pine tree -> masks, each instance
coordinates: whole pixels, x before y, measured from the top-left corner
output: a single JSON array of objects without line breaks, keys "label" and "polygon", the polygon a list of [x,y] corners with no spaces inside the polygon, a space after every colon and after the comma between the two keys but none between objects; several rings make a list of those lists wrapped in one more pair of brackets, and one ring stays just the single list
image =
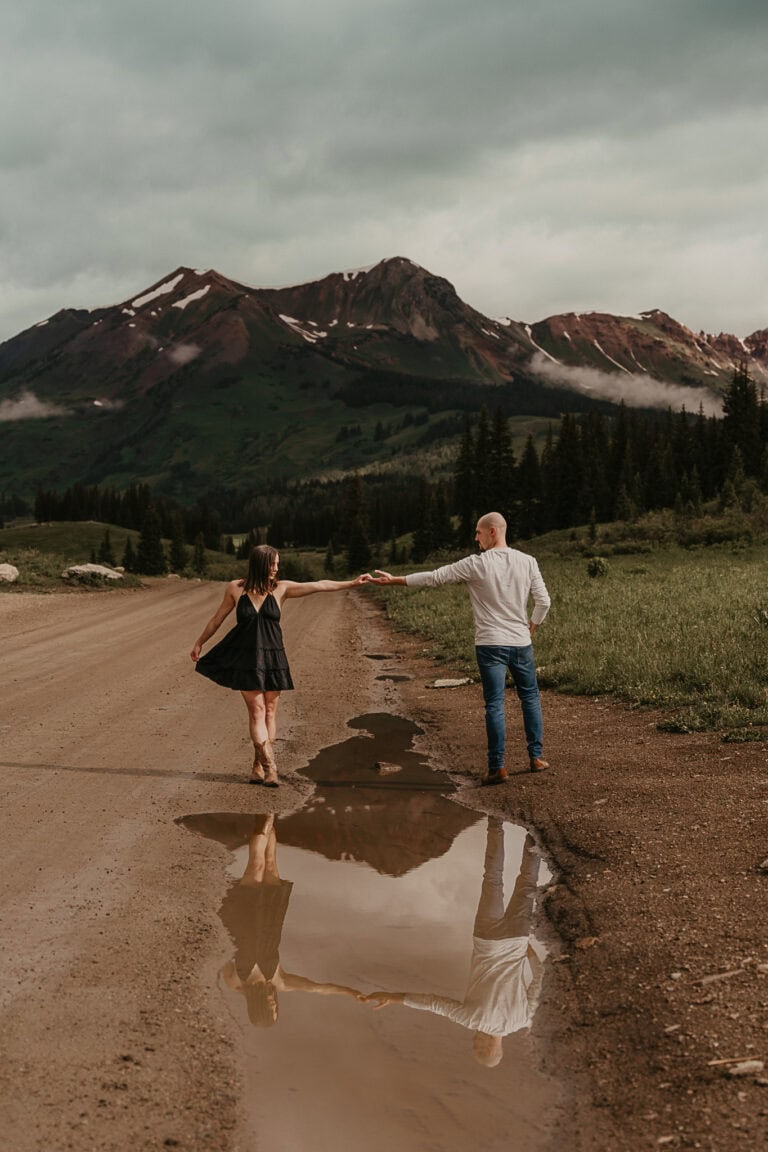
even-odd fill
[{"label": "pine tree", "polygon": [[116,565],[116,561],[110,538],[110,529],[107,527],[103,538],[99,548],[98,559],[99,563],[113,567]]},{"label": "pine tree", "polygon": [[188,561],[188,552],[185,545],[183,525],[181,515],[177,515],[172,518],[171,533],[170,558],[170,566],[173,572],[181,572],[187,567]]},{"label": "pine tree", "polygon": [[491,483],[490,466],[492,446],[492,434],[487,409],[482,407],[479,414],[473,454],[473,482],[476,511],[479,516],[493,510],[492,501],[493,493]]},{"label": "pine tree", "polygon": [[396,566],[399,562],[399,554],[397,542],[397,536],[395,528],[393,526],[390,545],[389,556],[389,563]]},{"label": "pine tree", "polygon": [[459,533],[461,545],[467,544],[472,538],[474,531],[477,507],[474,465],[475,456],[471,422],[468,417],[465,422],[461,443],[454,470],[455,506],[460,519]]},{"label": "pine tree", "polygon": [[329,539],[324,559],[324,563],[323,567],[326,574],[333,575],[334,571],[334,556],[333,541]]},{"label": "pine tree", "polygon": [[160,519],[157,511],[154,505],[150,504],[147,508],[141,528],[136,559],[136,570],[142,574],[151,575],[164,575],[167,570],[167,562],[162,541]]},{"label": "pine tree", "polygon": [[426,481],[421,480],[417,502],[417,523],[413,535],[412,553],[414,561],[418,563],[422,563],[435,548],[434,521],[434,499]]},{"label": "pine tree", "polygon": [[356,573],[367,570],[371,561],[371,552],[370,545],[365,527],[359,516],[353,520],[350,527],[347,551],[347,567],[349,572]]},{"label": "pine tree", "polygon": [[732,448],[738,448],[741,454],[745,475],[754,477],[759,471],[762,448],[761,437],[761,406],[756,387],[749,375],[748,365],[745,363],[736,369],[723,401],[723,433]]},{"label": "pine tree", "polygon": [[136,554],[131,537],[127,535],[126,539],[121,562],[122,567],[128,572],[136,572]]},{"label": "pine tree", "polygon": [[540,466],[532,435],[528,434],[526,443],[517,472],[516,497],[518,534],[525,540],[541,531],[541,513],[542,483]]},{"label": "pine tree", "polygon": [[[515,459],[508,421],[501,407],[498,407],[494,415],[488,452],[486,497],[488,506],[487,511],[494,510],[500,512],[509,522],[513,519],[511,513],[515,471]],[[515,525],[510,522],[510,535],[515,535]]]},{"label": "pine tree", "polygon": [[203,575],[207,567],[207,559],[204,534],[200,531],[195,538],[192,565],[194,570],[199,576]]}]

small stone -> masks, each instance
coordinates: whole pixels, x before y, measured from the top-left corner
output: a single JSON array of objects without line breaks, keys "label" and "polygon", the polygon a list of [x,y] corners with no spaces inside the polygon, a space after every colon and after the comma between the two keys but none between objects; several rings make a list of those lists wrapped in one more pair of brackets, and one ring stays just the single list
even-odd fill
[{"label": "small stone", "polygon": [[768,873],[768,857],[759,864],[757,870],[763,873]]},{"label": "small stone", "polygon": [[598,941],[597,937],[591,936],[593,937],[584,937],[575,941],[575,947],[581,950],[586,950],[592,948]]},{"label": "small stone", "polygon": [[380,775],[387,775],[396,773],[402,771],[402,766],[392,763],[380,761],[377,761],[374,766],[375,771]]},{"label": "small stone", "polygon": [[0,581],[11,583],[17,581],[19,577],[19,570],[13,565],[9,563],[2,563],[0,566]]},{"label": "small stone", "polygon": [[435,689],[444,688],[452,688],[471,683],[471,678],[467,677],[461,678],[438,678],[428,686]]},{"label": "small stone", "polygon": [[726,1074],[730,1077],[737,1078],[746,1076],[764,1071],[764,1062],[761,1060],[746,1060],[740,1063],[732,1065],[726,1070]]}]

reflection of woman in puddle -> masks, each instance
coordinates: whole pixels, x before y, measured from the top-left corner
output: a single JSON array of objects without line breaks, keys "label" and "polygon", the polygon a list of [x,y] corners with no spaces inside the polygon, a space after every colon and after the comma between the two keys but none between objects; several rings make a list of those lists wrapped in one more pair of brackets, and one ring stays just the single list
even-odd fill
[{"label": "reflection of woman in puddle", "polygon": [[357,990],[333,983],[319,983],[298,975],[285,972],[280,965],[279,952],[282,929],[293,885],[279,876],[277,864],[274,816],[254,816],[254,825],[248,841],[248,859],[242,879],[232,885],[224,898],[218,914],[235,942],[235,956],[220,971],[227,986],[245,996],[249,1018],[255,1026],[270,1027],[278,1020],[278,992],[306,991],[322,994],[342,994],[363,998]]},{"label": "reflection of woman in puddle", "polygon": [[375,992],[365,998],[378,1009],[394,1002],[445,1016],[473,1032],[473,1054],[479,1063],[492,1067],[501,1062],[503,1037],[530,1026],[542,971],[541,961],[530,943],[530,927],[540,863],[531,835],[526,837],[519,874],[509,904],[504,908],[503,876],[504,864],[504,833],[502,820],[489,818],[482,890],[473,930],[473,950],[468,987],[463,1001],[430,994]]}]

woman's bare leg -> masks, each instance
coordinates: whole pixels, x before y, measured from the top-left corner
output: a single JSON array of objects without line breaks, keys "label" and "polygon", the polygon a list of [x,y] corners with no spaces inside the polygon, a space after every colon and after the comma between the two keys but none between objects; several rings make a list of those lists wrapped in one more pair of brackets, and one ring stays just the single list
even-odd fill
[{"label": "woman's bare leg", "polygon": [[277,712],[280,699],[280,691],[268,691],[264,693],[266,714],[266,724],[268,732],[268,738],[271,744],[274,744],[277,734]]},{"label": "woman's bare leg", "polygon": [[269,739],[265,693],[258,691],[242,691],[241,694],[247,707],[249,720],[249,734],[254,747],[254,758],[251,778],[255,781],[263,781],[265,776],[264,770],[261,764],[260,749]]}]

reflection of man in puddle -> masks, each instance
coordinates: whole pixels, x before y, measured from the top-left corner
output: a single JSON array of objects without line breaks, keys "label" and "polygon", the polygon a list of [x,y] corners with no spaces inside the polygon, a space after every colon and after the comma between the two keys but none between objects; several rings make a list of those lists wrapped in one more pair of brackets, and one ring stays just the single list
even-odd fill
[{"label": "reflection of man in puddle", "polygon": [[270,1027],[278,1020],[278,992],[306,991],[321,994],[343,994],[361,998],[358,990],[330,983],[319,983],[298,975],[285,972],[280,965],[279,950],[283,925],[293,885],[280,877],[277,865],[277,845],[273,815],[254,817],[254,826],[248,840],[248,860],[242,878],[231,886],[224,898],[219,914],[236,945],[235,957],[222,967],[221,974],[228,987],[245,995],[249,1018],[255,1026]]},{"label": "reflection of man in puddle", "polygon": [[492,1067],[501,1062],[503,1036],[529,1027],[534,1012],[542,970],[541,962],[530,942],[530,927],[540,863],[531,835],[526,837],[520,869],[511,898],[505,909],[503,885],[504,855],[504,832],[502,820],[489,817],[482,889],[473,930],[473,949],[468,986],[463,1002],[431,994],[376,992],[365,998],[377,1008],[395,1003],[445,1016],[473,1032],[473,1054],[479,1063]]}]

